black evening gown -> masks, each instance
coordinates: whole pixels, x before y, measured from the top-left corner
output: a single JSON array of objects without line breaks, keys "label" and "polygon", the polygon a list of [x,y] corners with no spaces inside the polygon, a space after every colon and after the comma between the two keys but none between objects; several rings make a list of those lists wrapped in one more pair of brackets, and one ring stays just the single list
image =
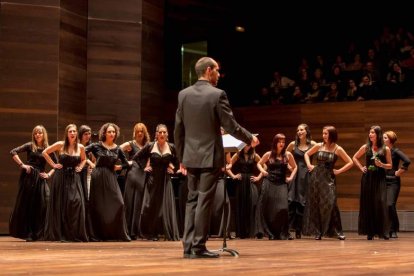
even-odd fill
[{"label": "black evening gown", "polygon": [[[386,177],[385,169],[380,167],[375,166],[372,149],[371,148],[366,151],[366,162],[367,172],[362,175],[361,183],[360,204],[358,227],[358,233],[361,235],[367,235],[372,237],[376,235],[381,238],[388,237],[389,233],[389,220],[387,202]],[[376,156],[384,163],[386,163],[386,159],[385,154],[380,154]]]},{"label": "black evening gown", "polygon": [[390,232],[399,232],[399,220],[396,207],[401,185],[401,181],[400,177],[395,176],[395,172],[399,170],[400,164],[400,160],[402,163],[401,167],[407,170],[411,162],[409,158],[400,150],[394,147],[391,149],[392,163],[392,169],[386,171],[387,198],[387,204],[389,209],[390,227]]},{"label": "black evening gown", "polygon": [[171,180],[171,176],[167,173],[167,169],[170,163],[174,164],[175,168],[178,166],[175,151],[175,147],[169,143],[171,153],[166,153],[161,155],[157,152],[152,152],[155,143],[150,143],[143,147],[134,157],[136,161],[141,159],[146,160],[150,159],[150,165],[152,168],[152,172],[147,174],[145,184],[139,227],[140,234],[145,238],[151,239],[163,235],[166,240],[179,240],[179,233],[177,219],[176,206],[174,192]]},{"label": "black evening gown", "polygon": [[236,228],[237,236],[241,238],[250,238],[254,237],[256,233],[255,224],[256,207],[259,195],[259,189],[258,184],[251,181],[251,177],[254,176],[254,172],[256,167],[257,162],[253,159],[249,158],[246,160],[243,156],[239,157],[234,165],[236,172],[241,174],[242,179],[236,181],[236,209],[237,207],[236,216]]},{"label": "black evening gown", "polygon": [[309,148],[304,151],[300,150],[296,145],[293,154],[293,155],[297,165],[297,172],[292,182],[289,186],[288,198],[289,202],[289,225],[290,229],[294,229],[298,233],[302,233],[303,217],[304,211],[306,203],[306,194],[308,189],[309,175],[308,169],[306,163],[304,159],[304,155]]},{"label": "black evening gown", "polygon": [[256,214],[256,222],[258,234],[264,234],[268,235],[269,239],[278,239],[285,240],[289,238],[288,225],[288,189],[286,181],[287,163],[277,159],[273,162],[266,162],[268,174],[263,180],[261,192],[258,202]]},{"label": "black evening gown", "polygon": [[27,152],[27,158],[26,165],[33,166],[31,172],[27,175],[26,170],[22,169],[19,180],[18,191],[14,208],[11,215],[9,225],[9,232],[12,237],[28,240],[34,240],[43,239],[45,220],[49,198],[50,191],[46,179],[41,178],[39,174],[45,171],[45,167],[46,161],[42,155],[42,149],[39,149],[35,152],[32,151],[32,143],[29,142],[12,150],[10,154],[15,155],[23,152]]},{"label": "black evening gown", "polygon": [[333,173],[333,169],[337,159],[335,152],[319,151],[316,154],[316,161],[317,163],[309,177],[309,187],[308,196],[306,202],[303,226],[303,235],[309,235],[322,236],[337,237],[342,234],[342,227],[339,209],[337,205],[336,184],[336,179]]},{"label": "black evening gown", "polygon": [[59,157],[59,163],[63,165],[63,169],[56,169],[52,179],[50,202],[48,210],[46,225],[45,240],[54,241],[88,241],[85,220],[86,222],[85,207],[85,199],[81,182],[80,174],[75,171],[75,167],[78,166],[81,161],[80,156],[73,156],[62,153]]},{"label": "black evening gown", "polygon": [[145,178],[146,174],[144,170],[146,164],[146,160],[138,160],[136,161],[131,159],[140,149],[133,141],[129,141],[132,150],[128,153],[129,155],[129,160],[132,160],[132,164],[131,168],[128,169],[126,176],[126,180],[124,196],[125,208],[126,219],[129,236],[133,239],[135,239],[141,236],[139,232],[139,223],[142,205],[142,200],[144,192]]},{"label": "black evening gown", "polygon": [[96,166],[91,175],[91,182],[89,204],[90,220],[91,230],[90,237],[92,241],[131,241],[127,233],[127,226],[125,216],[125,211],[124,202],[117,179],[114,167],[118,159],[121,160],[123,168],[129,167],[124,153],[118,146],[113,149],[107,149],[100,143],[94,143],[86,147],[87,153],[91,152],[96,158]]},{"label": "black evening gown", "polygon": [[[217,236],[223,236],[224,232],[224,227],[226,224],[227,233],[229,233],[229,228],[231,220],[231,206],[230,201],[227,190],[225,191],[228,179],[224,173],[218,178],[215,194],[212,205],[210,225],[210,235]],[[224,211],[223,208],[223,203],[224,205]]]}]

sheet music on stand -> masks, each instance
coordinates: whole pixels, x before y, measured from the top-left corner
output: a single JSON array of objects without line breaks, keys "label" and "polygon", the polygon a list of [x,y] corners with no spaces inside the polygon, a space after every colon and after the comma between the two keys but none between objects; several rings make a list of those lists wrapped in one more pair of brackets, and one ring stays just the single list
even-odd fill
[{"label": "sheet music on stand", "polygon": [[243,149],[246,145],[247,144],[242,141],[237,139],[231,135],[229,134],[222,135],[222,136],[224,151],[227,152],[237,152]]},{"label": "sheet music on stand", "polygon": [[[229,134],[224,134],[222,136],[224,151],[227,152],[237,152],[242,150],[246,145],[247,144],[240,140],[239,140],[236,138]],[[259,134],[252,134],[256,136]]]}]

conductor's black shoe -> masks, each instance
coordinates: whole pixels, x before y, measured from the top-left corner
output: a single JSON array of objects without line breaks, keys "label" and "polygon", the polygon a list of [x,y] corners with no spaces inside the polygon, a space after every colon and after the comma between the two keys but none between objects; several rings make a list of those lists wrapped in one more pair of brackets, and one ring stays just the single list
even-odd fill
[{"label": "conductor's black shoe", "polygon": [[193,251],[190,256],[191,259],[200,258],[219,258],[219,254],[206,250],[202,250],[198,251]]},{"label": "conductor's black shoe", "polygon": [[183,256],[183,258],[190,258],[191,256],[191,251],[184,251]]},{"label": "conductor's black shoe", "polygon": [[340,234],[336,237],[340,240],[345,240],[346,238],[346,236],[342,234]]},{"label": "conductor's black shoe", "polygon": [[322,235],[320,234],[319,234],[315,236],[315,240],[321,240],[322,239]]},{"label": "conductor's black shoe", "polygon": [[374,236],[370,235],[368,235],[367,238],[367,240],[373,240],[374,238]]}]

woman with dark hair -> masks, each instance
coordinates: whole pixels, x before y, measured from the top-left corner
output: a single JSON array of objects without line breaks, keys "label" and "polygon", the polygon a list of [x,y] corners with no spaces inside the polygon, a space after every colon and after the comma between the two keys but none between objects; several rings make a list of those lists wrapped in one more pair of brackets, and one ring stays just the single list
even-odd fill
[{"label": "woman with dark hair", "polygon": [[[336,144],[338,137],[336,128],[332,126],[324,126],[322,132],[323,142],[316,144],[304,154],[304,159],[310,173],[309,182],[309,187],[304,214],[303,231],[303,235],[314,235],[316,240],[321,240],[323,236],[335,236],[340,240],[345,240],[343,233],[339,209],[337,204],[336,185],[336,176],[350,169],[353,165],[352,160],[348,155],[343,148]],[[346,163],[339,169],[334,169],[338,156]],[[310,157],[316,153],[316,165],[311,165]]]},{"label": "woman with dark hair", "polygon": [[[389,211],[390,223],[390,238],[398,238],[397,233],[399,230],[399,221],[396,207],[396,203],[399,195],[401,184],[400,176],[407,171],[409,166],[411,162],[409,158],[398,148],[394,146],[397,140],[397,136],[395,132],[391,131],[386,131],[383,135],[384,144],[390,148],[392,161],[392,167],[390,170],[386,170],[387,199],[387,203]],[[400,162],[402,163],[400,167]]]},{"label": "woman with dark hair", "polygon": [[[88,241],[86,226],[85,201],[80,174],[86,162],[85,149],[83,145],[78,143],[77,128],[75,124],[70,124],[66,127],[63,141],[59,141],[48,147],[42,152],[43,156],[49,164],[55,171],[51,187],[51,192],[46,224],[45,240],[54,241]],[[48,155],[53,152],[58,152],[58,163],[54,162]]]},{"label": "woman with dark hair", "polygon": [[289,187],[289,192],[288,196],[289,204],[289,223],[290,229],[295,229],[296,236],[297,240],[301,238],[304,210],[306,203],[306,193],[308,189],[309,174],[304,157],[305,153],[313,146],[317,143],[312,140],[310,128],[307,124],[301,123],[297,128],[295,140],[290,143],[285,151],[292,152],[292,153],[297,164],[297,172]]},{"label": "woman with dark hair", "polygon": [[[42,125],[38,125],[33,128],[31,141],[11,150],[10,153],[13,159],[19,166],[21,170],[19,181],[18,192],[14,208],[10,217],[9,230],[10,235],[16,238],[24,239],[27,241],[34,241],[43,238],[46,214],[49,201],[49,187],[46,180],[50,178],[54,171],[53,169],[47,173],[45,171],[46,160],[42,155],[42,151],[49,146],[48,141],[48,137],[46,129]],[[26,164],[20,159],[19,154],[27,152]],[[51,156],[55,159],[55,155]]]},{"label": "woman with dark hair", "polygon": [[160,123],[156,128],[155,141],[144,146],[132,159],[139,163],[142,159],[146,165],[144,170],[148,173],[146,178],[139,225],[139,233],[145,238],[154,240],[158,240],[161,235],[167,240],[179,240],[179,231],[178,226],[174,192],[171,180],[171,176],[178,167],[178,162],[174,145],[168,142],[168,131],[166,125]]},{"label": "woman with dark hair", "polygon": [[[391,152],[388,146],[384,145],[382,131],[380,126],[372,126],[370,129],[367,143],[361,146],[359,150],[354,154],[353,159],[354,163],[362,172],[360,200],[360,208],[359,212],[358,231],[359,235],[367,235],[367,239],[372,240],[376,234],[379,238],[389,239],[389,220],[387,204],[386,171],[392,168]],[[365,153],[365,166],[359,160]]]},{"label": "woman with dark hair", "polygon": [[[94,165],[95,160],[94,156],[92,154],[88,154],[86,163],[81,173],[81,178],[84,191],[85,199],[87,202],[89,198],[90,187],[91,175],[92,171],[95,167],[95,163]],[[85,147],[91,144],[91,136],[92,132],[90,127],[86,125],[81,125],[78,130],[78,138],[80,143]]]},{"label": "woman with dark hair", "polygon": [[[230,162],[231,162],[232,167],[226,171],[230,177],[235,180],[237,184],[236,189],[236,197],[237,207],[236,216],[236,232],[238,237],[245,238],[254,237],[257,231],[255,229],[255,215],[259,192],[259,182],[262,177],[261,173],[257,176],[253,175],[258,162],[260,161],[260,157],[250,145],[246,145],[241,151],[233,155]],[[234,174],[232,168],[238,173]]]},{"label": "woman with dark hair", "polygon": [[133,139],[122,144],[120,147],[128,156],[128,160],[132,161],[132,165],[127,171],[126,176],[124,197],[126,218],[128,230],[131,239],[135,239],[140,236],[139,229],[139,222],[142,205],[142,201],[144,190],[145,178],[146,174],[144,170],[147,160],[132,160],[132,157],[151,141],[146,125],[142,123],[138,123],[134,125],[133,134]]},{"label": "woman with dark hair", "polygon": [[[99,135],[100,142],[93,143],[86,147],[86,152],[93,154],[96,159],[96,166],[91,175],[91,182],[89,204],[91,227],[91,231],[90,235],[92,241],[105,241],[109,240],[118,241],[131,241],[127,233],[127,226],[125,218],[125,214],[124,201],[116,177],[115,171],[128,167],[129,165],[124,153],[115,142],[120,133],[119,127],[113,123],[106,123],[100,128]],[[120,165],[116,164],[119,159],[122,164]]]},{"label": "woman with dark hair", "polygon": [[[267,234],[270,240],[276,239],[281,240],[292,239],[289,233],[288,208],[288,184],[295,176],[297,168],[296,163],[292,154],[286,151],[284,134],[276,134],[273,139],[271,150],[265,153],[257,164],[258,168],[264,177],[260,196],[258,202],[256,218],[256,225],[258,233],[255,235]],[[292,171],[289,177],[287,177],[288,173],[288,164]],[[266,171],[264,166],[267,167]]]}]

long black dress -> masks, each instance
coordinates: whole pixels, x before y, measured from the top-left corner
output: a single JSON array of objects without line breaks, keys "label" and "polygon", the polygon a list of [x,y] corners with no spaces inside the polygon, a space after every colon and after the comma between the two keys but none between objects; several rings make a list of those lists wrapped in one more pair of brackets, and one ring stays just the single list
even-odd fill
[{"label": "long black dress", "polygon": [[226,226],[227,234],[228,235],[230,230],[231,216],[231,204],[230,199],[228,194],[228,190],[223,190],[228,188],[227,186],[229,179],[224,172],[218,179],[215,193],[212,205],[210,224],[210,229],[209,234],[213,236],[218,236],[223,237],[224,231],[225,231],[224,226]]},{"label": "long black dress", "polygon": [[289,203],[289,221],[290,229],[294,229],[299,236],[302,231],[303,219],[304,211],[306,203],[306,194],[308,190],[309,182],[309,174],[304,157],[305,153],[311,148],[309,147],[304,151],[300,150],[296,145],[293,154],[293,155],[297,165],[297,172],[293,181],[289,186],[289,191],[288,195]]},{"label": "long black dress", "polygon": [[85,199],[81,182],[80,174],[75,171],[75,167],[78,166],[81,161],[80,156],[73,156],[63,153],[59,157],[59,163],[63,165],[63,169],[56,169],[53,178],[51,188],[50,204],[48,210],[46,225],[45,240],[54,241],[88,241],[85,220],[86,222],[85,207]]},{"label": "long black dress", "polygon": [[309,184],[309,189],[304,213],[303,230],[303,235],[314,235],[318,237],[325,236],[330,236],[339,237],[342,233],[342,227],[339,209],[337,205],[336,186],[336,178],[333,173],[333,169],[337,159],[335,152],[321,151],[316,152],[316,159],[317,163],[310,175]]},{"label": "long black dress", "polygon": [[269,239],[278,239],[285,240],[289,238],[288,225],[288,189],[286,181],[287,163],[275,158],[275,162],[266,162],[268,174],[263,180],[262,187],[258,202],[256,217],[256,226],[259,234],[263,233],[268,235]]},{"label": "long black dress", "polygon": [[126,178],[125,190],[124,194],[125,208],[126,219],[128,232],[131,238],[135,239],[141,236],[139,232],[139,223],[142,205],[142,200],[144,192],[145,180],[146,174],[144,170],[146,164],[146,160],[132,160],[132,157],[141,149],[132,141],[130,141],[131,151],[127,153],[129,154],[128,159],[132,161],[132,167],[127,171]]},{"label": "long black dress", "polygon": [[125,216],[125,211],[124,202],[117,179],[114,167],[117,161],[121,160],[123,168],[128,167],[128,163],[124,153],[119,146],[112,149],[107,149],[100,143],[94,143],[86,147],[86,153],[92,152],[96,159],[96,166],[91,175],[91,184],[90,191],[89,206],[91,225],[91,231],[90,236],[92,241],[105,241],[109,240],[118,241],[131,241],[127,233],[127,226]]},{"label": "long black dress", "polygon": [[[387,203],[386,176],[384,168],[375,166],[375,161],[373,158],[374,154],[371,148],[368,148],[366,154],[366,162],[367,172],[362,175],[361,183],[360,204],[358,227],[358,233],[361,235],[366,235],[370,237],[377,235],[381,238],[387,238],[389,234],[389,220]],[[376,155],[382,163],[386,163],[386,157],[384,153]],[[380,151],[385,153],[385,150]]]},{"label": "long black dress", "polygon": [[234,165],[236,172],[241,174],[241,180],[237,180],[236,193],[236,204],[237,208],[236,217],[236,226],[237,236],[241,238],[248,238],[254,237],[256,233],[255,224],[256,207],[259,195],[259,188],[256,183],[252,182],[251,178],[254,174],[257,162],[251,158],[246,159],[241,155],[237,160]]},{"label": "long black dress", "polygon": [[392,169],[386,171],[387,198],[387,203],[389,211],[390,223],[390,232],[399,232],[399,220],[397,212],[396,205],[400,190],[401,184],[400,177],[395,176],[395,172],[399,170],[400,160],[402,163],[401,167],[406,170],[407,170],[411,162],[409,158],[399,149],[395,147],[391,148],[392,165]]},{"label": "long black dress", "polygon": [[[46,214],[49,201],[49,196],[50,192],[47,180],[42,178],[39,174],[45,171],[45,167],[46,161],[42,155],[42,149],[38,149],[35,153],[32,149],[32,142],[29,142],[10,151],[11,155],[16,155],[23,152],[27,152],[27,158],[26,165],[33,166],[31,172],[27,175],[26,170],[22,169],[19,180],[18,192],[14,208],[11,215],[9,225],[9,232],[11,236],[22,239],[29,240],[37,240],[43,238]],[[53,154],[53,159],[55,159]]]},{"label": "long black dress", "polygon": [[166,171],[171,162],[177,169],[178,163],[176,157],[174,144],[167,143],[171,153],[167,153],[161,154],[153,148],[157,144],[153,142],[143,147],[134,157],[133,159],[137,161],[142,159],[146,160],[150,159],[150,165],[152,168],[152,172],[147,174],[144,191],[143,201],[139,226],[140,232],[144,238],[155,239],[160,235],[164,236],[166,240],[179,240],[179,234],[176,209],[174,192],[170,176]]}]

